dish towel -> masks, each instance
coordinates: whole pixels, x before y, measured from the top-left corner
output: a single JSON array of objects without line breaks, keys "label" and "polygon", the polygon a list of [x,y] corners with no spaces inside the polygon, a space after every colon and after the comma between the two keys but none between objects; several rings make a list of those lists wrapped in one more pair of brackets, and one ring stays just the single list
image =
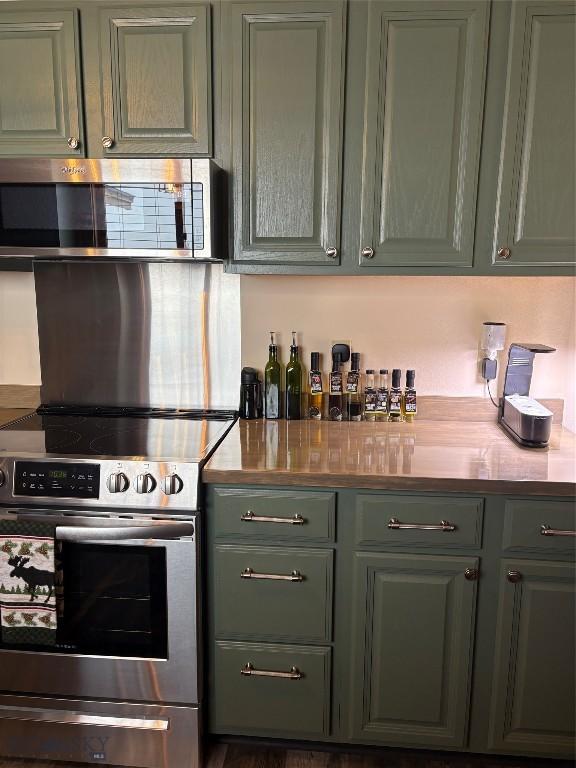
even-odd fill
[{"label": "dish towel", "polygon": [[28,644],[44,646],[55,645],[57,625],[56,612],[54,542],[54,528],[50,525],[31,521],[1,520],[0,525],[0,639],[3,644],[16,645]]}]

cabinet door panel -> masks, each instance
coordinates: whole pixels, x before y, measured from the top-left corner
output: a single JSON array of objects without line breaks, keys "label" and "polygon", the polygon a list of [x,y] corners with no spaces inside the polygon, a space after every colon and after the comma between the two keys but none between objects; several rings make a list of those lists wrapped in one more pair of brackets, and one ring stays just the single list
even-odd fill
[{"label": "cabinet door panel", "polygon": [[[521,754],[540,754],[573,757],[576,745],[575,732],[576,715],[575,662],[576,592],[574,564],[543,561],[503,560],[501,571],[501,584],[490,732],[490,747],[495,750],[515,751]],[[507,579],[508,571],[518,571],[521,579],[514,584]]]},{"label": "cabinet door panel", "polygon": [[335,263],[326,253],[327,248],[340,248],[340,226],[344,13],[342,1],[321,1],[303,4],[284,2],[231,5],[232,59],[232,131],[236,228],[235,260],[273,263]]},{"label": "cabinet door panel", "polygon": [[101,23],[101,65],[103,96],[103,134],[113,139],[113,146],[105,150],[106,154],[206,154],[210,152],[211,120],[209,21],[208,8],[202,4],[182,7],[102,9],[100,13]]},{"label": "cabinet door panel", "polygon": [[[0,13],[0,155],[25,156],[60,156],[65,157],[82,156],[84,140],[80,109],[80,99],[77,66],[77,11],[62,11]],[[74,148],[74,142],[68,143],[68,139],[77,139],[78,145]]]},{"label": "cabinet door panel", "polygon": [[476,195],[484,86],[488,13],[486,2],[415,2],[403,5],[385,0],[373,0],[370,5],[368,28],[367,81],[361,222],[361,247],[373,248],[374,258],[359,258],[362,267],[397,266],[472,265]]},{"label": "cabinet door panel", "polygon": [[[575,191],[576,145],[576,74],[574,64],[576,56],[576,14],[573,3],[519,1],[512,6],[507,92],[502,143],[497,219],[493,256],[494,262],[509,266],[566,264],[576,262],[576,195]],[[498,254],[498,249],[510,248],[510,260],[503,260]]]},{"label": "cabinet door panel", "polygon": [[355,553],[355,602],[359,610],[353,665],[354,682],[353,737],[369,741],[411,745],[456,747],[465,745],[468,716],[470,678],[476,595],[476,582],[466,580],[465,569],[478,569],[477,558]]}]

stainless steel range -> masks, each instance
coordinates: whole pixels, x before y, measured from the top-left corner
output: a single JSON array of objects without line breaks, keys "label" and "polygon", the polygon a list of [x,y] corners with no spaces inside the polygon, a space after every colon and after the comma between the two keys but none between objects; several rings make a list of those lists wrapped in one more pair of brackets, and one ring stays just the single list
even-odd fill
[{"label": "stainless steel range", "polygon": [[[0,531],[38,524],[54,543],[57,620],[54,643],[20,643],[0,626],[0,754],[150,768],[197,768],[201,765],[202,679],[200,616],[201,574],[199,563],[202,531],[200,468],[233,423],[235,413],[224,405],[234,401],[239,345],[232,332],[219,340],[224,330],[237,327],[235,291],[218,283],[226,276],[206,273],[215,267],[175,264],[42,263],[36,270],[43,405],[33,414],[0,429]],[[17,597],[20,608],[40,612],[41,599],[31,593]],[[15,557],[11,541],[0,559],[12,554],[11,567],[20,568],[26,559]]]}]

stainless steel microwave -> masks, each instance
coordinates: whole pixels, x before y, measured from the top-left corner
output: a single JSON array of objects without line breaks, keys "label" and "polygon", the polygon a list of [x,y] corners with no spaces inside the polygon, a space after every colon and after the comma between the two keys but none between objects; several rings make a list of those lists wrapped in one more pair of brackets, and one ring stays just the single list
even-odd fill
[{"label": "stainless steel microwave", "polygon": [[214,221],[216,190],[221,175],[213,162],[207,159],[7,159],[0,161],[0,257],[62,258],[95,257],[149,261],[196,260],[222,261],[225,239],[222,234],[225,221],[217,228]]}]

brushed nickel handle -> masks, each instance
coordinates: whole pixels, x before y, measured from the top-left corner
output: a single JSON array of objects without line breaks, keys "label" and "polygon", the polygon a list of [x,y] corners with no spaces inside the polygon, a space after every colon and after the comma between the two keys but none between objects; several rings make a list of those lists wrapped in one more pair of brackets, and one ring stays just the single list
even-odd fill
[{"label": "brushed nickel handle", "polygon": [[109,136],[104,136],[102,139],[102,145],[105,149],[109,149],[113,147],[114,143],[114,140]]},{"label": "brushed nickel handle", "polygon": [[279,581],[300,582],[304,581],[304,577],[298,570],[294,570],[289,574],[281,574],[263,573],[255,572],[252,568],[248,567],[239,575],[244,579],[271,580]]},{"label": "brushed nickel handle", "polygon": [[268,677],[294,680],[298,680],[302,678],[303,674],[296,666],[292,666],[289,672],[269,670],[260,670],[255,668],[251,663],[248,663],[240,670],[242,675],[247,676],[253,676]]},{"label": "brushed nickel handle", "polygon": [[250,509],[247,512],[241,515],[241,522],[260,522],[282,524],[303,525],[306,521],[301,515],[297,513],[292,517],[257,516]]},{"label": "brushed nickel handle", "polygon": [[470,581],[474,581],[478,580],[479,573],[477,569],[473,569],[469,568],[465,570],[464,575],[466,580]]},{"label": "brushed nickel handle", "polygon": [[443,519],[439,525],[433,524],[409,523],[402,523],[396,518],[391,518],[388,523],[388,528],[395,530],[423,530],[438,531],[451,532],[455,531],[457,527],[456,525],[444,520]]},{"label": "brushed nickel handle", "polygon": [[509,260],[511,257],[511,249],[507,247],[500,247],[497,252],[497,256],[499,260]]},{"label": "brushed nickel handle", "polygon": [[543,524],[540,531],[541,535],[548,536],[561,536],[576,537],[576,530],[571,530],[555,529]]},{"label": "brushed nickel handle", "polygon": [[372,259],[374,256],[374,249],[371,247],[364,247],[361,252],[361,256],[366,259]]},{"label": "brushed nickel handle", "polygon": [[519,571],[511,570],[507,572],[507,578],[509,582],[513,583],[517,583],[522,580],[522,575]]},{"label": "brushed nickel handle", "polygon": [[337,258],[338,251],[336,247],[328,247],[325,252],[327,257],[333,259]]},{"label": "brushed nickel handle", "polygon": [[72,136],[67,139],[67,143],[70,148],[74,150],[78,149],[78,148],[80,144],[79,139],[76,137]]}]

